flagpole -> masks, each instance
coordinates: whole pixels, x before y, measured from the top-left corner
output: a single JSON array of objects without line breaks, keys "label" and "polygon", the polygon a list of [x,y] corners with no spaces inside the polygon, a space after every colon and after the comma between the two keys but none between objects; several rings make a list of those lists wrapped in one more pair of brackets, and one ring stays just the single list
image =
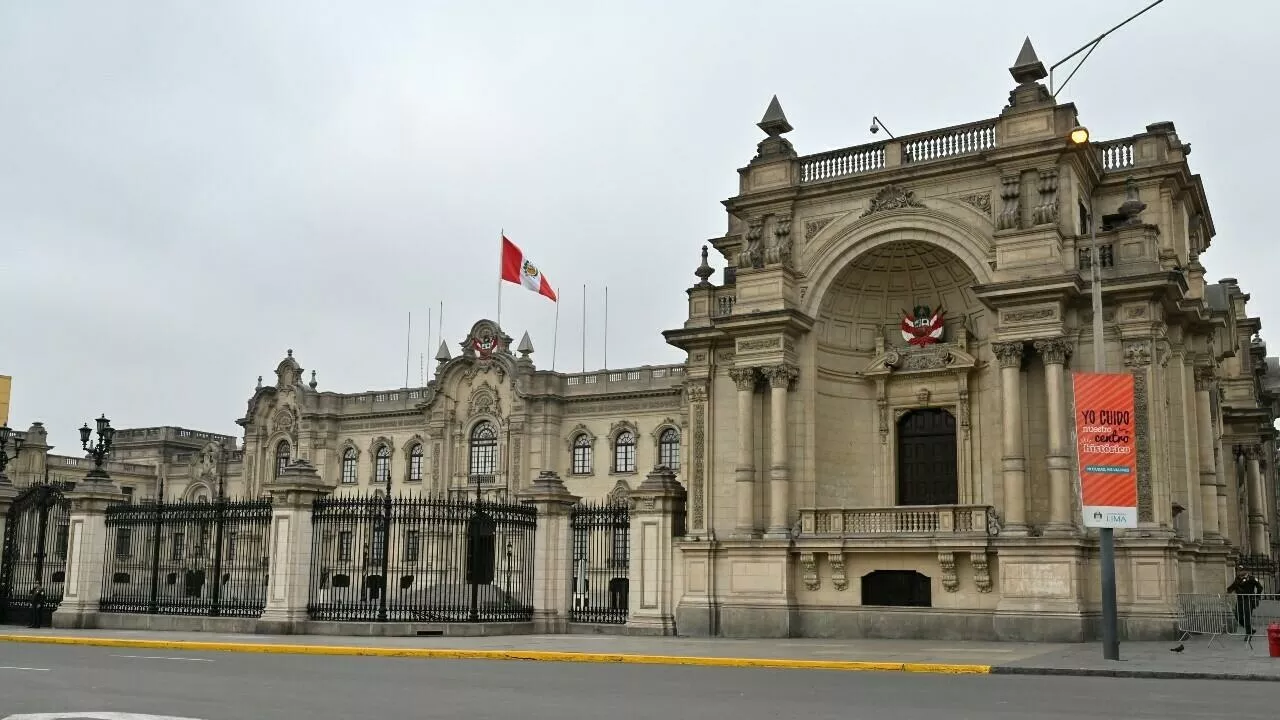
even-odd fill
[{"label": "flagpole", "polygon": [[581,372],[585,372],[585,351],[587,324],[587,287],[584,282],[583,289],[582,320],[581,329],[581,349],[582,359]]},{"label": "flagpole", "polygon": [[606,284],[604,291],[603,346],[603,359],[604,369],[608,371],[607,351],[608,331],[608,288]]},{"label": "flagpole", "polygon": [[556,359],[558,348],[558,336],[559,314],[559,304],[558,299],[555,302],[555,317],[553,329],[553,344],[551,369],[554,373],[556,365]]},{"label": "flagpole", "polygon": [[503,244],[502,242],[505,238],[505,229],[500,230],[499,277],[499,281],[497,299],[497,315],[494,322],[501,328],[501,306],[502,288],[504,283],[502,275],[503,273],[503,261],[502,252]]},{"label": "flagpole", "polygon": [[443,342],[443,301],[440,300],[438,318],[438,327],[437,334],[440,341]]},{"label": "flagpole", "polygon": [[411,337],[412,329],[412,314],[409,310],[408,317],[408,325],[406,337],[406,353],[405,376],[405,383],[403,387],[408,388],[410,380]]}]

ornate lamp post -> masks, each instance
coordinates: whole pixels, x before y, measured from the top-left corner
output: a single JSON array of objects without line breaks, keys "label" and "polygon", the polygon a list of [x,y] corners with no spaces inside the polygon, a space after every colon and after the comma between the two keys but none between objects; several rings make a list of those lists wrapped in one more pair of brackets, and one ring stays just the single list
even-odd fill
[{"label": "ornate lamp post", "polygon": [[84,451],[91,456],[95,464],[94,469],[90,471],[86,477],[86,481],[108,482],[111,476],[103,469],[103,463],[112,450],[115,429],[110,426],[110,421],[103,415],[95,421],[96,425],[97,441],[91,442],[92,430],[87,423],[79,430]]},{"label": "ornate lamp post", "polygon": [[15,456],[20,451],[22,444],[22,439],[13,436],[10,428],[6,425],[0,425],[0,485],[10,484],[5,471],[10,458],[8,453],[11,440]]}]

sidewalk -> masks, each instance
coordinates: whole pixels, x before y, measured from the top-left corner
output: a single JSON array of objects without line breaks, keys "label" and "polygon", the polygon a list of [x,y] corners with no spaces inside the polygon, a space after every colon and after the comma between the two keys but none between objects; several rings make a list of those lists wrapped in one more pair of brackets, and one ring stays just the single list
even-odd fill
[{"label": "sidewalk", "polygon": [[359,638],[328,636],[284,636],[130,631],[0,628],[0,642],[24,642],[179,650],[363,656],[616,663],[979,674],[1082,675],[1097,676],[1280,681],[1280,659],[1267,658],[1265,637],[1255,637],[1252,651],[1239,639],[1227,638],[1208,645],[1206,638],[1190,638],[1183,653],[1169,652],[1176,642],[1122,644],[1120,662],[1104,661],[1098,644],[1051,644],[898,640],[746,640],[638,637],[602,635],[560,635],[480,637],[411,637]]}]

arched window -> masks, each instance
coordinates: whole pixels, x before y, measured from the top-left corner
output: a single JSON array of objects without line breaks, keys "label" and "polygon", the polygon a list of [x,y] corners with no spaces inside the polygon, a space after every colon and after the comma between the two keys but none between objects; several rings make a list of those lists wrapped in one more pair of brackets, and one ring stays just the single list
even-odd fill
[{"label": "arched window", "polygon": [[627,473],[636,471],[636,437],[630,430],[625,430],[616,434],[614,445],[614,472]]},{"label": "arched window", "polygon": [[348,447],[343,452],[341,463],[341,482],[344,484],[356,484],[358,479],[357,458],[357,453],[355,449]]},{"label": "arched window", "polygon": [[574,439],[572,445],[572,462],[571,473],[575,475],[587,475],[592,473],[592,442],[587,433],[580,433]]},{"label": "arched window", "polygon": [[391,457],[391,451],[389,447],[385,445],[379,445],[375,453],[374,470],[374,475],[371,482],[376,483],[387,483],[390,477]]},{"label": "arched window", "polygon": [[658,447],[659,465],[664,466],[675,472],[679,472],[680,466],[680,436],[678,430],[669,426],[660,433]]},{"label": "arched window", "polygon": [[472,429],[469,440],[469,475],[474,476],[493,476],[496,471],[498,435],[495,427],[490,421],[481,421]]},{"label": "arched window", "polygon": [[278,478],[290,462],[291,447],[287,440],[282,440],[276,445],[275,460],[275,476]]},{"label": "arched window", "polygon": [[416,443],[411,449],[409,457],[408,476],[408,481],[417,482],[422,480],[423,447],[421,443]]}]

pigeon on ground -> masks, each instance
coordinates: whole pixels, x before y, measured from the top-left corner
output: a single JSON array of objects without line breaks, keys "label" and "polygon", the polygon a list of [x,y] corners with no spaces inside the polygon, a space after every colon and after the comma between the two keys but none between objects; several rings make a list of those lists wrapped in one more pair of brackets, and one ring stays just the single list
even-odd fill
[{"label": "pigeon on ground", "polygon": [[1180,653],[1184,651],[1185,647],[1182,643],[1177,646],[1171,649],[1170,652]]}]

